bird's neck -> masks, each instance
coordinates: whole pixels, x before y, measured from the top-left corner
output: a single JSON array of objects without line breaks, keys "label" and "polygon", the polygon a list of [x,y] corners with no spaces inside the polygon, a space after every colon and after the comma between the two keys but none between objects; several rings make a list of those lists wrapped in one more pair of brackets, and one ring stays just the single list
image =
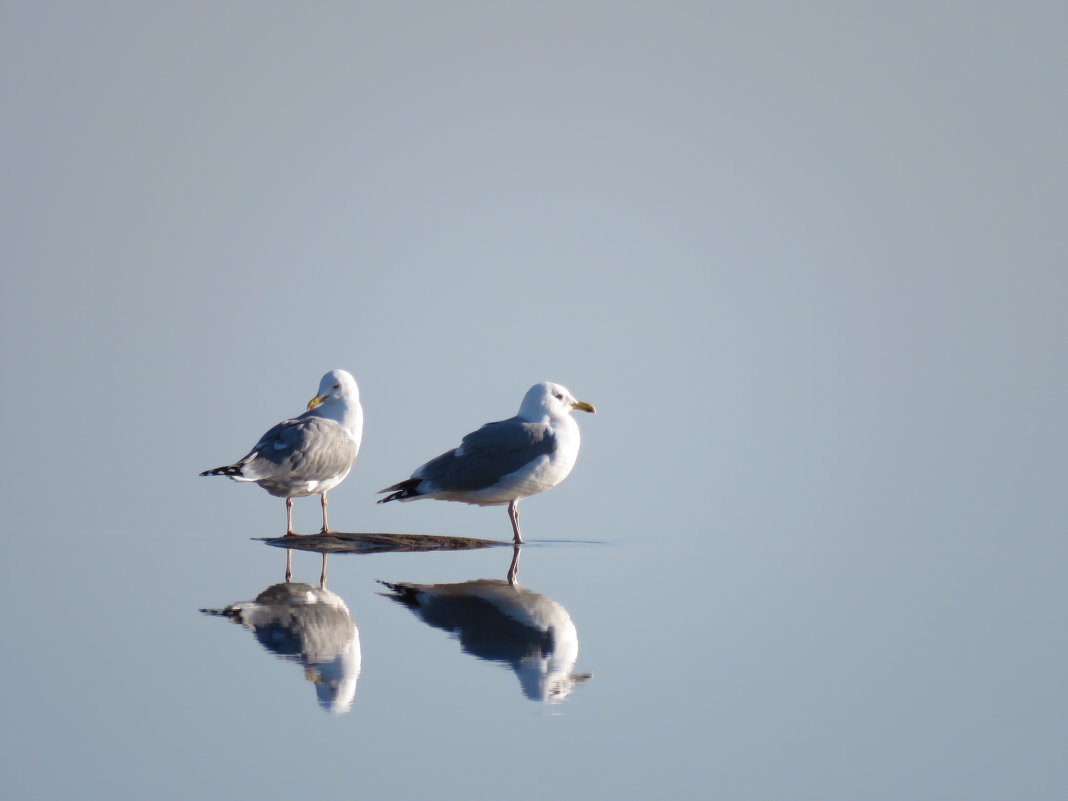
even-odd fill
[{"label": "bird's neck", "polygon": [[322,417],[333,420],[347,430],[354,439],[358,438],[362,430],[363,417],[361,407],[337,401],[326,401],[314,410]]}]

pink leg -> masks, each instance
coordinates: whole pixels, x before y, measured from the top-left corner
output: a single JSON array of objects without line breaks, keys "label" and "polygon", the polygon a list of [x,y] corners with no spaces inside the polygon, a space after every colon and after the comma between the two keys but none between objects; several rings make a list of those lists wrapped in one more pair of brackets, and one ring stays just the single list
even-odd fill
[{"label": "pink leg", "polygon": [[322,567],[320,581],[320,587],[325,588],[327,576],[327,558],[328,554],[324,551],[322,554]]},{"label": "pink leg", "polygon": [[285,503],[286,503],[287,523],[287,529],[286,536],[299,536],[293,531],[292,514],[292,498],[287,497]]},{"label": "pink leg", "polygon": [[327,518],[327,498],[326,493],[321,493],[321,502],[323,522],[321,533],[324,534],[330,533]]},{"label": "pink leg", "polygon": [[513,556],[508,570],[507,577],[508,583],[513,586],[517,583],[519,564],[521,549],[521,545],[515,544],[513,547]]},{"label": "pink leg", "polygon": [[510,502],[508,506],[509,517],[512,524],[514,535],[514,544],[521,545],[524,541],[520,531],[518,507],[518,498]]},{"label": "pink leg", "polygon": [[285,580],[287,583],[291,581],[292,575],[292,552],[291,548],[286,550],[287,555],[286,559]]}]

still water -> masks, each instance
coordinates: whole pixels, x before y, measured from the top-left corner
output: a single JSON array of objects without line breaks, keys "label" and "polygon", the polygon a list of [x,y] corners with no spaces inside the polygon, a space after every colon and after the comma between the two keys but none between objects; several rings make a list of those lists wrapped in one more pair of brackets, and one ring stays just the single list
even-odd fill
[{"label": "still water", "polygon": [[[410,610],[421,622],[452,634],[466,654],[513,670],[525,696],[531,700],[552,703],[562,702],[576,685],[590,678],[590,674],[572,672],[578,655],[578,634],[567,610],[553,599],[522,586],[518,581],[521,547],[514,546],[505,579],[474,579],[464,582],[425,584],[379,582],[384,591],[380,593]],[[338,714],[351,711],[362,664],[360,635],[345,601],[326,587],[328,553],[324,553],[319,582],[316,586],[289,580],[268,586],[252,600],[201,612],[226,618],[250,630],[267,652],[303,666],[303,676],[313,683],[320,708]],[[292,552],[287,549],[287,575],[291,573]]]},{"label": "still water", "polygon": [[[1020,565],[983,566],[984,583],[960,584],[956,595],[938,593],[938,570],[912,570],[907,590],[893,573],[906,566],[884,542],[885,570],[856,557],[842,570],[818,567],[824,549],[848,547],[841,539],[814,538],[815,555],[765,562],[748,555],[729,531],[699,549],[681,547],[669,532],[641,541],[536,538],[516,553],[509,545],[474,550],[329,555],[324,586],[319,553],[282,551],[252,537],[212,537],[193,531],[184,541],[166,526],[117,532],[121,549],[71,545],[64,587],[47,578],[25,585],[9,629],[9,697],[7,721],[11,747],[25,758],[9,775],[22,797],[186,797],[276,798],[372,793],[408,797],[645,797],[661,793],[730,798],[995,798],[1013,781],[1045,799],[1057,780],[1061,698],[1048,616],[1021,614],[1034,597],[999,598],[990,578],[1010,576]],[[285,582],[287,555],[292,557],[293,580]]]},{"label": "still water", "polygon": [[[172,3],[5,3],[0,31],[5,93],[3,368],[4,568],[0,788],[7,799],[143,801],[318,799],[723,799],[727,801],[1062,801],[1068,797],[1068,562],[1066,460],[1068,256],[1064,4],[595,3],[338,3],[315,6]],[[508,417],[532,382],[558,380],[599,409],[582,421],[579,463],[565,483],[524,503],[520,563],[508,545],[467,550],[329,555],[295,551],[288,583],[285,552],[262,541],[284,532],[281,500],[197,473],[243,453],[257,433],[302,410],[320,375],[336,367],[356,375],[368,419],[354,470],[330,495],[330,523],[343,531],[511,539],[506,512],[435,502],[375,505],[376,493],[483,423]],[[296,503],[297,530],[319,529],[315,499]]]}]

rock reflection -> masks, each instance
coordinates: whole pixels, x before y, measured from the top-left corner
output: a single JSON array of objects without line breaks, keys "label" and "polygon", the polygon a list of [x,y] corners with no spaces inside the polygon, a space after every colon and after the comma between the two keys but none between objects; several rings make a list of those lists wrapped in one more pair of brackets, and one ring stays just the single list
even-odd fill
[{"label": "rock reflection", "polygon": [[505,664],[515,671],[524,694],[531,700],[555,703],[563,700],[577,684],[590,678],[590,673],[572,673],[578,654],[578,638],[576,629],[566,609],[551,598],[520,586],[513,580],[517,570],[519,549],[517,548],[508,574],[511,580],[481,579],[449,584],[421,584],[379,581],[392,592],[381,594],[404,605],[427,624],[448,631],[456,637],[464,651],[482,659]]},{"label": "rock reflection", "polygon": [[218,610],[204,609],[205,614],[224,616],[252,631],[262,646],[284,660],[296,662],[303,666],[305,678],[313,682],[319,705],[326,711],[339,714],[347,712],[351,708],[361,667],[361,651],[358,631],[347,607],[340,597],[325,588],[297,582],[274,584],[262,591],[253,601],[237,603]]}]

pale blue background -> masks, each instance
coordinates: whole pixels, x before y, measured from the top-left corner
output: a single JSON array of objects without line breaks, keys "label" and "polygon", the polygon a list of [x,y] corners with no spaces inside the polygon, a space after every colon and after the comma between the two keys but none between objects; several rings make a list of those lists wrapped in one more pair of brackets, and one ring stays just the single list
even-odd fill
[{"label": "pale blue background", "polygon": [[[0,1],[4,417],[3,789],[11,798],[405,798],[1062,799],[1068,795],[1066,460],[1068,191],[1067,6],[1043,2],[83,3]],[[566,484],[524,504],[523,584],[564,604],[580,632],[579,668],[595,676],[556,707],[526,701],[513,674],[462,653],[457,644],[377,594],[373,579],[441,582],[504,576],[505,551],[334,558],[329,586],[346,600],[360,630],[365,664],[350,714],[324,715],[297,667],[269,657],[245,631],[195,610],[250,598],[281,576],[283,554],[249,539],[282,533],[283,503],[259,490],[195,474],[240,456],[271,423],[301,410],[325,370],[349,368],[361,384],[368,427],[354,473],[330,497],[337,528],[508,538],[505,511],[434,502],[373,506],[374,493],[483,422],[511,415],[532,382],[555,379],[599,409],[582,417],[583,453]],[[318,577],[316,556],[296,554],[297,579]],[[319,507],[298,501],[297,525],[313,530]]]}]

